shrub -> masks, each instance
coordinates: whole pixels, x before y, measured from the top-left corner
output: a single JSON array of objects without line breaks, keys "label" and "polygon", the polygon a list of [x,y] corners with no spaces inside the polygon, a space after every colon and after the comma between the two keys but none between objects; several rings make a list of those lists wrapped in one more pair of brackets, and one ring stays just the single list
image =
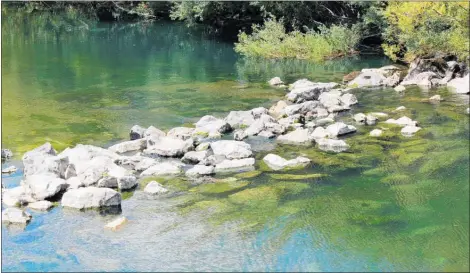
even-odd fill
[{"label": "shrub", "polygon": [[383,48],[386,55],[393,60],[402,59],[409,61],[418,56],[433,55],[437,53],[445,53],[455,55],[462,59],[468,58],[469,54],[469,2],[391,2],[382,13],[387,22],[387,26],[383,36],[384,40]]},{"label": "shrub", "polygon": [[247,56],[271,58],[288,58],[307,59],[317,61],[322,61],[326,59],[347,54],[351,52],[359,42],[360,38],[359,31],[357,27],[348,28],[344,26],[334,25],[329,28],[325,27],[320,27],[319,32],[310,31],[303,33],[297,30],[287,33],[282,20],[269,19],[265,21],[264,26],[256,25],[253,26],[251,36],[242,31],[238,37],[239,42],[235,44],[235,51]]}]

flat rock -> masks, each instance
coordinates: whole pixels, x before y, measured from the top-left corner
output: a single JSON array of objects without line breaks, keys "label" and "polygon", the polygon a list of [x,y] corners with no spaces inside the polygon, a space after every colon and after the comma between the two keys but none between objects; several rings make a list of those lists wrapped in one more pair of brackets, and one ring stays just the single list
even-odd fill
[{"label": "flat rock", "polygon": [[263,160],[271,169],[276,170],[281,170],[287,168],[299,168],[307,166],[310,162],[311,161],[307,158],[303,157],[298,157],[294,159],[288,160],[285,159],[277,155],[273,154],[267,154],[263,159]]},{"label": "flat rock", "polygon": [[146,148],[147,144],[146,140],[144,139],[137,139],[135,140],[122,142],[114,145],[108,148],[108,150],[109,150],[116,153],[124,153],[132,151],[141,150]]},{"label": "flat rock", "polygon": [[191,139],[186,140],[182,140],[177,138],[169,137],[162,137],[157,139],[155,143],[147,148],[144,152],[146,154],[155,154],[159,156],[170,157],[178,157],[182,156],[186,153],[194,148],[194,141]]},{"label": "flat rock", "polygon": [[467,74],[463,77],[459,78],[455,78],[451,80],[447,83],[447,86],[453,91],[460,94],[466,94],[470,93],[470,86],[469,88],[470,82],[470,74]]},{"label": "flat rock", "polygon": [[225,160],[215,166],[215,170],[214,168],[215,173],[234,172],[250,171],[254,170],[255,159],[253,158],[245,158],[243,159],[242,159]]},{"label": "flat rock", "polygon": [[96,208],[112,206],[119,206],[121,203],[121,194],[115,190],[107,188],[89,187],[82,187],[84,188],[73,189],[68,191],[63,195],[61,203],[63,207],[69,207],[79,209]]},{"label": "flat rock", "polygon": [[22,185],[16,187],[4,190],[2,196],[2,201],[5,205],[10,206],[18,206],[26,204],[31,202],[35,202],[37,200],[32,197],[32,194],[30,190],[30,189]]},{"label": "flat rock", "polygon": [[199,176],[209,175],[214,174],[215,169],[214,166],[196,165],[194,167],[186,171],[185,175],[190,177]]},{"label": "flat rock", "polygon": [[214,155],[222,155],[229,159],[238,159],[250,157],[252,154],[251,146],[245,142],[230,140],[222,140],[211,143],[211,147],[213,151]]},{"label": "flat rock", "polygon": [[14,166],[10,166],[6,168],[1,170],[2,173],[15,173],[17,170],[18,169]]},{"label": "flat rock", "polygon": [[405,126],[409,125],[412,126],[416,126],[417,124],[417,122],[412,120],[409,118],[405,116],[402,117],[396,120],[394,119],[389,119],[385,121],[385,123],[394,124],[401,126]]},{"label": "flat rock", "polygon": [[27,224],[32,218],[32,217],[29,213],[18,208],[12,208],[14,207],[10,208],[6,208],[6,209],[2,211],[2,222],[12,223],[21,224]]},{"label": "flat rock", "polygon": [[176,127],[167,132],[167,136],[169,137],[178,138],[182,140],[186,140],[191,138],[193,133],[195,129],[194,128],[184,127]]},{"label": "flat rock", "polygon": [[295,103],[299,103],[310,100],[317,100],[321,93],[326,92],[338,86],[338,84],[333,82],[327,83],[317,83],[311,82],[307,80],[301,80],[296,82],[291,86],[293,87],[290,92],[286,96],[287,100],[291,101]]},{"label": "flat rock", "polygon": [[316,140],[316,139],[320,139],[327,138],[328,136],[328,132],[325,128],[321,127],[316,127],[313,132],[312,131],[311,137]]},{"label": "flat rock", "polygon": [[403,136],[410,137],[412,136],[421,129],[420,127],[407,125],[403,129],[402,127],[401,133]]},{"label": "flat rock", "polygon": [[170,175],[176,175],[181,173],[182,171],[182,164],[178,164],[174,162],[162,162],[154,165],[141,173],[140,177],[149,176]]},{"label": "flat rock", "polygon": [[42,200],[44,201],[40,201],[31,203],[28,204],[28,208],[30,208],[34,210],[45,211],[46,211],[53,207],[53,203],[49,201],[45,200]]}]

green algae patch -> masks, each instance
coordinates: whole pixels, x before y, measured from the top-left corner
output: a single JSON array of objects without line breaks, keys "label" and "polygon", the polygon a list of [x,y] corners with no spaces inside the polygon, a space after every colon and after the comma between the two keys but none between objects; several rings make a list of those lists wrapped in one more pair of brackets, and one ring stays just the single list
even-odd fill
[{"label": "green algae patch", "polygon": [[247,181],[233,181],[229,182],[221,182],[202,184],[198,186],[194,187],[189,190],[191,192],[197,192],[203,194],[213,194],[226,193],[234,191],[244,187],[248,185],[250,183]]},{"label": "green algae patch", "polygon": [[279,200],[279,195],[278,191],[274,188],[269,186],[259,186],[259,187],[247,189],[228,196],[229,201],[235,204],[243,205],[248,206],[253,206],[271,204],[276,204]]},{"label": "green algae patch", "polygon": [[317,174],[313,173],[315,174],[269,174],[269,178],[270,177],[277,180],[312,180],[329,176],[326,174]]},{"label": "green algae patch", "polygon": [[121,193],[122,200],[126,200],[129,199],[134,195],[135,191],[134,190],[131,190],[127,191],[123,191],[119,192]]},{"label": "green algae patch", "polygon": [[410,176],[409,176],[405,174],[391,174],[381,179],[380,182],[385,183],[391,185],[395,185],[408,184],[413,183],[413,181]]},{"label": "green algae patch", "polygon": [[469,161],[469,154],[468,149],[456,149],[443,152],[433,152],[428,154],[429,159],[425,162],[423,164],[419,170],[420,173],[432,174],[441,170],[444,169],[453,167],[457,162],[462,161]]},{"label": "green algae patch", "polygon": [[271,186],[278,191],[279,194],[281,195],[294,194],[292,195],[298,194],[310,188],[310,185],[306,183],[296,182],[278,182],[276,183],[272,183]]},{"label": "green algae patch", "polygon": [[244,172],[236,174],[235,175],[236,178],[246,179],[250,178],[254,178],[262,174],[262,172],[258,170],[253,170],[255,171]]}]

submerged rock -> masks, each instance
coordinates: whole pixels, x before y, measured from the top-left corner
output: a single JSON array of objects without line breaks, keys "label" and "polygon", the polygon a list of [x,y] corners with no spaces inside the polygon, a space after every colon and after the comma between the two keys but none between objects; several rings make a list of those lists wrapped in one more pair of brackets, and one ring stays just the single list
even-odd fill
[{"label": "submerged rock", "polygon": [[406,110],[406,107],[404,106],[400,106],[396,108],[395,111],[402,111]]},{"label": "submerged rock", "polygon": [[44,201],[40,201],[31,203],[28,204],[28,208],[30,208],[34,210],[45,211],[46,211],[53,207],[53,203],[49,201],[45,200],[42,200]]},{"label": "submerged rock", "polygon": [[396,120],[394,119],[389,119],[385,121],[385,123],[394,124],[401,126],[405,126],[409,125],[412,126],[416,126],[417,124],[417,122],[412,120],[409,118],[405,116],[402,117]]},{"label": "submerged rock", "polygon": [[2,222],[12,223],[21,224],[26,224],[30,221],[32,217],[29,213],[18,208],[6,208],[6,209],[2,211]]},{"label": "submerged rock", "polygon": [[154,195],[164,194],[168,192],[168,189],[164,188],[161,184],[155,181],[151,181],[144,189],[144,192]]},{"label": "submerged rock", "polygon": [[349,145],[344,141],[343,140],[329,139],[319,139],[317,141],[319,149],[326,151],[339,152],[347,151],[349,149]]},{"label": "submerged rock", "polygon": [[395,87],[394,90],[398,92],[404,92],[406,89],[406,87],[402,85],[399,85]]},{"label": "submerged rock", "polygon": [[222,140],[211,143],[211,147],[213,151],[214,155],[222,155],[229,159],[237,159],[246,158],[252,156],[252,150],[250,145],[244,142],[231,140]]},{"label": "submerged rock", "polygon": [[15,173],[17,170],[18,169],[14,166],[10,166],[6,168],[1,170],[2,173]]},{"label": "submerged rock", "polygon": [[120,228],[126,223],[127,223],[127,218],[122,216],[105,225],[106,230],[107,229],[112,229],[110,230],[115,231]]},{"label": "submerged rock", "polygon": [[217,164],[214,169],[215,173],[233,172],[250,171],[254,170],[255,159],[253,158],[245,158],[243,159],[225,160],[220,163]]},{"label": "submerged rock", "polygon": [[379,129],[375,129],[373,130],[368,134],[373,137],[378,137],[382,135],[383,133],[383,131]]},{"label": "submerged rock", "polygon": [[431,97],[430,96],[429,101],[434,102],[438,102],[442,101],[442,99],[440,95],[435,95]]},{"label": "submerged rock", "polygon": [[281,170],[287,168],[299,168],[307,166],[310,162],[311,161],[307,158],[303,157],[298,157],[294,159],[288,160],[285,159],[277,155],[273,154],[267,154],[263,159],[263,160],[271,169],[276,170]]},{"label": "submerged rock", "polygon": [[116,191],[112,189],[107,188],[89,187],[85,187],[67,191],[63,196],[61,202],[62,206],[74,208],[79,209],[96,208],[112,206],[120,206],[121,202],[121,194]]},{"label": "submerged rock", "polygon": [[407,125],[403,129],[402,127],[401,134],[404,136],[408,137],[412,136],[421,129],[420,127]]},{"label": "submerged rock", "polygon": [[276,86],[283,85],[284,83],[281,79],[280,77],[275,77],[271,79],[268,82],[268,84],[272,86]]}]

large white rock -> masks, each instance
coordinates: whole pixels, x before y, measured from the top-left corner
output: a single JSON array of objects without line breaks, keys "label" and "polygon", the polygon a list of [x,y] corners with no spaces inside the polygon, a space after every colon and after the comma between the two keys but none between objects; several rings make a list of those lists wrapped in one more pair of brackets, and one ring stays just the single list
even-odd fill
[{"label": "large white rock", "polygon": [[214,170],[216,173],[233,172],[249,171],[254,170],[255,159],[253,158],[245,158],[243,159],[224,160],[220,163],[216,165]]},{"label": "large white rock", "polygon": [[156,138],[162,137],[166,135],[163,131],[153,126],[149,126],[145,131],[144,133],[144,137],[147,138],[151,138],[149,137]]},{"label": "large white rock", "polygon": [[186,171],[185,175],[191,177],[198,176],[209,175],[214,174],[214,170],[215,170],[214,166],[196,165],[194,167]]},{"label": "large white rock", "polygon": [[470,74],[466,74],[464,77],[460,78],[455,78],[449,81],[447,84],[448,87],[455,92],[461,94],[466,94],[470,93],[470,80],[469,76]]},{"label": "large white rock", "polygon": [[357,113],[359,114],[355,114],[353,117],[356,122],[361,123],[365,123],[366,119],[366,115],[362,113]]},{"label": "large white rock", "polygon": [[225,133],[231,130],[231,126],[225,121],[209,115],[207,115],[203,117],[196,123],[195,122],[196,130],[196,131],[201,132],[211,133],[212,132]]},{"label": "large white rock", "polygon": [[309,133],[308,129],[297,128],[297,129],[284,135],[282,135],[278,136],[277,140],[282,143],[292,144],[303,145],[307,145],[312,143],[312,138]]},{"label": "large white rock", "polygon": [[265,129],[265,122],[261,119],[256,119],[244,132],[244,134],[247,136],[252,136],[257,135],[262,131]]},{"label": "large white rock", "polygon": [[53,207],[53,203],[49,201],[46,200],[42,200],[44,201],[40,201],[31,203],[28,204],[28,208],[35,210],[44,211],[46,211]]},{"label": "large white rock", "polygon": [[255,120],[253,116],[251,111],[231,111],[227,117],[225,119],[226,122],[229,123],[231,127],[235,129],[240,128],[245,128],[251,125]]},{"label": "large white rock", "polygon": [[353,87],[375,87],[387,85],[388,86],[393,86],[398,84],[399,78],[399,74],[397,74],[398,68],[394,66],[386,66],[381,68],[375,69],[362,69],[360,74],[354,79],[348,83],[348,86]]},{"label": "large white rock", "polygon": [[431,71],[427,71],[429,72],[422,72],[418,74],[414,75],[407,75],[400,84],[404,86],[411,85],[427,86],[428,87],[432,86],[432,80],[438,78],[437,74]]},{"label": "large white rock", "polygon": [[317,100],[321,93],[326,92],[336,87],[338,84],[333,82],[327,83],[315,83],[305,80],[299,80],[292,85],[293,88],[291,90],[286,96],[288,100],[293,102],[298,103],[310,100]]},{"label": "large white rock", "polygon": [[268,115],[268,109],[267,109],[264,107],[259,107],[251,109],[251,113],[255,119],[261,118],[264,115]]},{"label": "large white rock", "polygon": [[22,185],[28,189],[31,193],[32,197],[37,200],[43,200],[54,196],[61,191],[66,189],[67,185],[65,180],[54,176],[49,174],[40,174],[36,175],[27,176],[23,182],[22,180]]},{"label": "large white rock", "polygon": [[121,194],[115,190],[107,188],[89,187],[85,187],[83,188],[73,189],[66,192],[63,196],[61,202],[62,206],[74,208],[78,209],[95,208],[113,206],[119,206],[121,203]]},{"label": "large white rock", "polygon": [[117,182],[117,187],[122,190],[127,190],[135,187],[138,183],[137,184],[137,179],[134,174],[130,171],[122,167],[121,167],[114,164],[108,168],[107,176],[115,178]]},{"label": "large white rock", "polygon": [[385,121],[385,123],[394,124],[401,126],[405,126],[409,125],[412,126],[416,126],[417,124],[417,122],[405,116],[402,117],[396,120],[394,119],[389,119]]},{"label": "large white rock", "polygon": [[349,145],[344,141],[343,140],[329,139],[319,139],[317,141],[319,149],[326,151],[338,152],[342,152],[347,150],[349,149]]},{"label": "large white rock", "polygon": [[336,122],[336,123],[329,125],[326,129],[330,137],[335,137],[346,134],[355,132],[356,130],[356,128],[355,127],[351,125],[347,125],[341,122]]},{"label": "large white rock", "polygon": [[151,167],[141,173],[140,177],[149,176],[170,175],[176,175],[181,173],[182,171],[182,164],[180,164],[173,162],[161,162],[163,163],[158,163]]},{"label": "large white rock", "polygon": [[407,125],[403,129],[402,127],[401,133],[403,136],[410,137],[412,136],[421,129],[420,127]]},{"label": "large white rock", "polygon": [[290,105],[284,108],[284,113],[289,116],[295,115],[298,114],[305,114],[308,112],[316,112],[316,108],[320,106],[320,103],[317,101],[307,101],[302,103]]},{"label": "large white rock", "polygon": [[178,138],[182,140],[186,140],[192,137],[192,135],[195,129],[194,128],[184,127],[176,127],[167,132],[167,134],[168,137]]},{"label": "large white rock", "polygon": [[30,221],[32,217],[29,213],[18,208],[12,208],[14,207],[10,208],[6,208],[3,212],[2,210],[2,222],[13,223],[22,224],[26,224]]},{"label": "large white rock", "polygon": [[158,162],[156,159],[147,157],[145,156],[136,155],[134,156],[123,156],[116,160],[115,161],[116,164],[125,168],[138,171],[142,171],[150,167]]},{"label": "large white rock", "polygon": [[284,110],[288,105],[285,101],[281,100],[277,102],[277,103],[270,107],[268,113],[275,118],[278,118],[282,116],[285,112]]},{"label": "large white rock", "polygon": [[211,155],[211,151],[207,150],[202,150],[204,151],[191,151],[186,153],[181,160],[182,160],[182,162],[189,164],[197,164],[202,161],[210,155]]},{"label": "large white rock", "polygon": [[122,142],[114,145],[108,148],[108,150],[109,150],[116,153],[124,153],[132,151],[141,150],[146,148],[147,143],[145,139],[137,139],[135,140]]},{"label": "large white rock", "polygon": [[94,185],[102,178],[104,174],[106,174],[110,166],[114,165],[113,159],[108,157],[102,156],[97,156],[89,161],[84,165],[80,167],[81,171],[77,172],[77,176],[84,186],[89,186]]},{"label": "large white rock", "polygon": [[287,168],[298,168],[307,166],[310,162],[311,161],[307,158],[303,157],[298,157],[294,159],[288,160],[285,159],[277,155],[273,154],[267,154],[263,159],[263,160],[271,169],[276,170],[281,170]]},{"label": "large white rock", "polygon": [[24,174],[25,176],[37,174],[41,174],[50,173],[63,178],[67,167],[69,163],[69,160],[67,156],[61,156],[63,155],[56,156],[56,151],[52,147],[50,143],[46,143],[24,154],[22,159],[24,167]]},{"label": "large white rock", "polygon": [[144,189],[144,192],[154,195],[164,194],[168,192],[168,189],[164,188],[161,184],[155,181],[151,181]]},{"label": "large white rock", "polygon": [[4,191],[2,197],[2,201],[5,205],[10,206],[18,206],[26,204],[31,202],[35,202],[36,201],[32,196],[30,189],[22,185],[14,188],[6,189]]},{"label": "large white rock", "polygon": [[147,148],[144,153],[147,154],[155,154],[159,156],[170,157],[178,157],[182,156],[187,152],[194,149],[194,143],[193,139],[182,140],[177,138],[169,137],[160,137],[155,143]]},{"label": "large white rock", "polygon": [[[59,156],[68,157],[69,161],[69,164],[73,164],[77,175],[81,173],[86,169],[90,167],[90,163],[93,159],[98,157],[101,158],[99,161],[107,162],[111,162],[121,157],[114,152],[108,150],[103,148],[90,145],[85,145],[79,144],[72,148],[68,148],[59,154]],[[96,165],[96,162],[92,163]]]},{"label": "large white rock", "polygon": [[238,159],[250,157],[252,155],[252,151],[251,146],[247,143],[239,141],[229,140],[222,140],[211,143],[211,147],[213,151],[214,155],[222,155],[229,159]]}]

